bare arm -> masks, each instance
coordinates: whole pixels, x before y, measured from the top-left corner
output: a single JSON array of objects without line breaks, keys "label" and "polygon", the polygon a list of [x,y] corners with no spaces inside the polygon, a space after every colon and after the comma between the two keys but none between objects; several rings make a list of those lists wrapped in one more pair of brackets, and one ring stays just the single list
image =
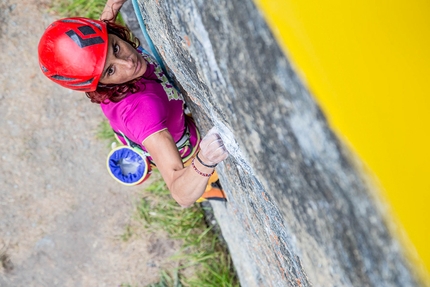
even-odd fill
[{"label": "bare arm", "polygon": [[[192,166],[184,168],[182,161],[172,137],[168,131],[164,130],[151,136],[145,140],[143,144],[151,155],[168,187],[174,199],[183,207],[190,207],[204,192],[209,178],[197,173]],[[208,133],[203,139],[200,145],[201,149],[199,156],[203,162],[209,165],[216,164],[227,158],[228,154],[218,134],[214,133]],[[203,166],[196,160],[194,163],[196,168],[203,173],[210,174],[214,169]]]},{"label": "bare arm", "polygon": [[100,20],[107,20],[111,22],[115,22],[117,16],[122,6],[127,0],[107,0],[106,4],[102,13],[101,12]]}]

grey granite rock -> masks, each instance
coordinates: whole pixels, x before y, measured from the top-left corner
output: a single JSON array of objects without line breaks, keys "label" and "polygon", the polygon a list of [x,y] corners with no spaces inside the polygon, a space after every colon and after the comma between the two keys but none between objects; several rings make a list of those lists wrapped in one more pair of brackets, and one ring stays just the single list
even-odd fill
[{"label": "grey granite rock", "polygon": [[213,203],[214,210],[233,258],[242,286],[418,286],[418,281],[399,243],[390,232],[382,206],[375,192],[371,189],[349,153],[331,130],[319,107],[279,47],[261,15],[252,1],[194,0],[140,1],[141,13],[145,16],[148,33],[180,86],[203,133],[214,125],[219,129],[231,156],[217,168],[223,186],[230,200],[227,204]]}]

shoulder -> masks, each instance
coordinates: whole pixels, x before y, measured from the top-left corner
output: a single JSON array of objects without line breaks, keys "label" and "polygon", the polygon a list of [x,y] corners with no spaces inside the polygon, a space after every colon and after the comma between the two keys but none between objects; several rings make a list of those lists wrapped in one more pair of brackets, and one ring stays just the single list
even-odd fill
[{"label": "shoulder", "polygon": [[126,96],[118,102],[109,102],[105,104],[101,104],[102,107],[113,107],[117,106],[117,107],[121,106],[123,108],[127,106],[137,106],[146,104],[147,105],[156,105],[160,102],[159,98],[156,93],[149,91],[146,88],[146,84],[144,83],[138,83],[139,87],[140,87],[139,91],[135,92],[136,93],[131,93]]},{"label": "shoulder", "polygon": [[125,100],[123,104],[129,107],[136,109],[141,109],[145,110],[152,109],[160,109],[164,108],[164,104],[163,102],[157,94],[151,92],[145,91],[140,91],[138,92],[130,95],[124,99],[122,100]]},{"label": "shoulder", "polygon": [[144,122],[150,125],[156,123],[162,122],[166,119],[167,115],[166,107],[161,99],[152,93],[138,92],[139,93],[132,94],[128,96],[119,102],[116,110],[121,114],[122,121],[128,125],[135,125],[139,122],[139,127],[143,121]]},{"label": "shoulder", "polygon": [[154,94],[143,91],[140,91],[133,94],[128,95],[117,103],[113,102],[104,103],[100,104],[101,109],[108,118],[121,118],[125,120],[135,117],[139,118],[143,115],[149,115],[157,117],[157,115],[165,115],[165,106],[162,100]]}]

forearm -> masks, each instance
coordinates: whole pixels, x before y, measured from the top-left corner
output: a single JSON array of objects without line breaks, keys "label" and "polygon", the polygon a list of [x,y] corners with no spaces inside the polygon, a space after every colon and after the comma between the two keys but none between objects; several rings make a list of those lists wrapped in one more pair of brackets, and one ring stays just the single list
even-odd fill
[{"label": "forearm", "polygon": [[195,159],[190,166],[184,168],[180,155],[171,135],[167,129],[165,129],[150,136],[143,142],[164,179],[173,197],[181,206],[186,207],[191,205],[202,196],[205,191],[209,177],[214,170],[213,166],[227,158],[228,154],[218,134],[205,135],[200,144],[201,150],[198,152],[200,160]]},{"label": "forearm", "polygon": [[106,20],[112,22],[114,22],[122,6],[127,0],[109,0],[107,1],[102,13],[101,12],[100,20]]},{"label": "forearm", "polygon": [[191,206],[194,202],[202,196],[205,191],[210,175],[213,173],[214,169],[205,167],[200,164],[196,159],[193,163],[194,167],[191,165],[178,171],[175,171],[174,179],[171,183],[169,187],[171,193],[173,198],[183,207],[187,207]]}]

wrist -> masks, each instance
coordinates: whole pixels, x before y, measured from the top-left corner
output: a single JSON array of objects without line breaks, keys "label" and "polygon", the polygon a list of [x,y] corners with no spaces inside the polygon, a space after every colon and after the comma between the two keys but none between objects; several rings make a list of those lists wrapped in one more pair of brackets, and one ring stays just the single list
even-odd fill
[{"label": "wrist", "polygon": [[203,157],[203,160],[201,156],[199,156],[200,150],[198,153],[197,151],[196,157],[199,163],[205,167],[210,168],[215,168],[217,165],[217,163],[213,163],[209,161]]},{"label": "wrist", "polygon": [[195,172],[204,177],[210,177],[214,172],[215,171],[214,168],[209,168],[202,165],[198,163],[198,161],[194,160],[197,158],[193,158],[191,162],[191,165]]}]

